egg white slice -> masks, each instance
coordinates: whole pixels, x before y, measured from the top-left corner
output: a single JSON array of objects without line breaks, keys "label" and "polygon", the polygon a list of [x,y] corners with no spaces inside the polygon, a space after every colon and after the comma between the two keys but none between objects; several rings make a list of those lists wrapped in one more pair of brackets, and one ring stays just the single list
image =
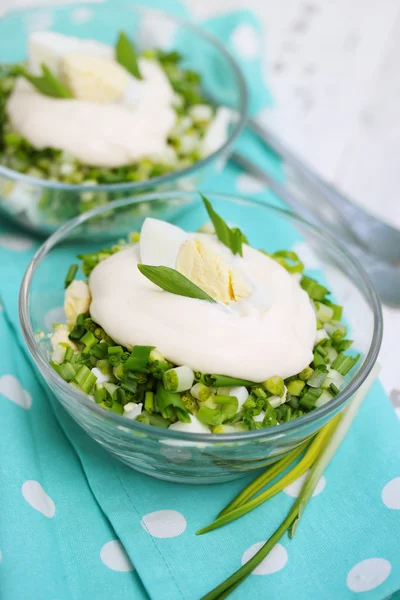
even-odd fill
[{"label": "egg white slice", "polygon": [[188,239],[189,235],[180,228],[167,222],[152,218],[146,218],[141,229],[140,240],[140,257],[143,264],[155,266],[163,266],[175,268],[177,256],[180,248]]}]

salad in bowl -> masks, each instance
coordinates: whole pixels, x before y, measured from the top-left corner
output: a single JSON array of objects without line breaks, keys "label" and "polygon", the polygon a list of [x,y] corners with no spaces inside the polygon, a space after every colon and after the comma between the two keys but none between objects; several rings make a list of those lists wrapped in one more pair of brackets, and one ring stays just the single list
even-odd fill
[{"label": "salad in bowl", "polygon": [[65,382],[84,393],[102,408],[146,424],[187,433],[216,434],[243,432],[278,426],[299,418],[332,401],[342,390],[361,355],[351,350],[352,342],[347,339],[347,328],[342,319],[342,307],[332,301],[327,287],[303,274],[304,265],[293,251],[283,249],[272,253],[250,247],[243,231],[226,223],[203,195],[204,207],[210,220],[195,232],[187,232],[173,224],[151,218],[146,218],[140,232],[133,233],[130,240],[93,253],[79,255],[84,279],[77,279],[78,264],[73,264],[67,272],[64,306],[67,324],[54,324],[50,365]]},{"label": "salad in bowl", "polygon": [[74,184],[117,183],[142,180],[186,167],[210,154],[225,142],[227,134],[225,123],[230,120],[223,108],[216,110],[202,98],[200,87],[200,74],[180,67],[182,56],[176,52],[149,49],[138,52],[124,31],[119,32],[114,47],[94,40],[77,38],[50,31],[38,31],[28,37],[28,64],[4,65],[0,72],[1,101],[3,106],[0,161],[2,165],[33,177]]},{"label": "salad in bowl", "polygon": [[[40,247],[27,270],[20,291],[19,312],[22,331],[26,344],[52,394],[48,398],[61,420],[68,419],[61,407],[101,446],[130,467],[159,478],[189,483],[212,483],[234,479],[251,470],[268,466],[298,447],[334,418],[364,382],[376,362],[382,335],[382,317],[376,292],[359,264],[329,235],[294,215],[258,200],[208,192],[202,201],[197,192],[151,193],[95,209],[65,224]],[[81,237],[87,226],[99,219],[124,216],[139,203],[146,208],[141,221],[125,219],[125,238],[114,237],[114,244]],[[154,203],[178,201],[190,202],[192,209],[169,221],[147,217]]]},{"label": "salad in bowl", "polygon": [[[52,16],[52,28],[42,30],[35,25],[36,9],[11,13],[0,20],[0,209],[21,225],[42,233],[50,233],[70,218],[119,198],[131,196],[144,188],[163,190],[172,188],[192,189],[204,175],[214,169],[218,159],[223,160],[243,125],[246,107],[246,91],[243,78],[233,59],[219,42],[195,26],[158,11],[137,7],[88,6],[87,11],[91,18],[86,27],[75,21],[75,9],[70,6],[55,6],[47,9]],[[156,216],[169,217],[159,210]],[[170,32],[168,41],[162,32]],[[6,42],[13,34],[13,44]],[[219,88],[213,83],[217,76]]]}]

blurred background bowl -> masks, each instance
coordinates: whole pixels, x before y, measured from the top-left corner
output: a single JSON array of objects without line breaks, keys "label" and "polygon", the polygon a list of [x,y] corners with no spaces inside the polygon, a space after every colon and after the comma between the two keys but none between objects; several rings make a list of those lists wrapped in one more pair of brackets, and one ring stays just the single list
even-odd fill
[{"label": "blurred background bowl", "polygon": [[190,203],[191,210],[177,215],[173,222],[187,230],[197,230],[208,218],[197,194],[177,192],[164,194],[150,194],[114,203],[112,207],[105,206],[82,215],[64,226],[47,240],[36,254],[25,275],[20,292],[19,309],[22,331],[29,350],[46,382],[53,392],[52,401],[59,401],[80,426],[95,440],[120,460],[134,469],[161,479],[191,483],[212,483],[237,478],[249,471],[263,467],[276,461],[318,430],[343,408],[365,379],[376,361],[382,339],[382,313],[376,292],[361,266],[326,232],[285,211],[255,200],[213,193],[207,194],[219,214],[233,224],[239,224],[252,246],[273,252],[279,249],[296,249],[306,265],[306,273],[323,281],[332,291],[334,300],[344,306],[344,318],[349,326],[349,338],[354,340],[353,349],[361,354],[361,359],[349,377],[346,386],[332,401],[300,418],[276,427],[232,434],[208,435],[183,433],[144,425],[105,410],[63,380],[49,365],[49,340],[36,334],[41,331],[50,332],[52,324],[63,318],[64,278],[70,264],[76,261],[76,253],[98,251],[104,244],[89,239],[76,244],[76,237],[82,238],[92,222],[112,220],[119,223],[119,233],[127,234],[140,228],[144,217],[137,214],[133,219],[125,218],[136,204],[144,207],[143,212],[151,214],[153,203],[162,202],[166,208],[179,202]]},{"label": "blurred background bowl", "polygon": [[[143,181],[97,185],[77,185],[60,183],[28,176],[0,165],[0,212],[25,229],[46,235],[52,233],[61,225],[84,210],[122,198],[131,198],[142,191],[165,192],[172,190],[194,190],[205,177],[221,171],[244,124],[247,107],[247,92],[244,79],[235,61],[219,41],[197,26],[162,12],[122,3],[92,4],[46,6],[46,20],[40,8],[10,12],[0,19],[0,63],[13,63],[27,59],[27,39],[30,32],[43,30],[52,31],[85,39],[92,39],[113,45],[119,31],[123,30],[131,36],[139,50],[154,48],[165,50],[177,50],[183,54],[182,68],[198,71],[202,78],[202,91],[206,97],[212,96],[214,105],[230,107],[226,138],[213,153],[184,169]],[[173,203],[151,203],[151,215],[167,220],[185,203],[185,196]],[[88,231],[101,234],[108,224],[99,222]],[[142,205],[135,203],[131,208],[137,213],[145,209]],[[115,235],[118,228],[115,224],[110,235]]]}]

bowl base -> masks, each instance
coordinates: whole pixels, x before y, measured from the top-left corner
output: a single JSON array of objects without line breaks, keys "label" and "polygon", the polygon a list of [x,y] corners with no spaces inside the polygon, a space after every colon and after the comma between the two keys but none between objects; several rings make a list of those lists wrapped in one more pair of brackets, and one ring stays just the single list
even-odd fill
[{"label": "bowl base", "polygon": [[174,483],[197,485],[209,485],[228,482],[245,477],[249,473],[247,472],[219,474],[206,476],[198,475],[199,476],[194,475],[191,477],[186,474],[181,475],[170,473],[162,473],[141,468],[132,464],[132,462],[125,460],[119,456],[114,455],[122,462],[136,471],[157,479]]}]

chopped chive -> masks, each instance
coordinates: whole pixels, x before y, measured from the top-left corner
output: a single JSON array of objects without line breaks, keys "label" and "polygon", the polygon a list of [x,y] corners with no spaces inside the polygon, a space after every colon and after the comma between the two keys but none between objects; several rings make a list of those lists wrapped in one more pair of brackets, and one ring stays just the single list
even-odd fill
[{"label": "chopped chive", "polygon": [[322,366],[317,367],[313,374],[307,381],[307,385],[313,388],[317,388],[321,387],[323,383],[327,376],[328,370],[325,366],[321,365]]},{"label": "chopped chive", "polygon": [[124,369],[123,365],[120,364],[113,367],[112,372],[115,378],[119,380],[119,381],[123,380],[126,374]]},{"label": "chopped chive", "polygon": [[279,396],[283,395],[284,391],[284,382],[282,378],[277,376],[274,376],[263,382],[262,386],[269,392],[273,395]]},{"label": "chopped chive", "polygon": [[322,356],[318,351],[318,349],[317,348],[314,352],[313,363],[314,369],[320,366],[325,366],[325,362],[323,357]]},{"label": "chopped chive", "polygon": [[315,350],[325,360],[325,359],[328,355],[328,353],[326,349],[323,345],[319,344],[318,344],[315,349]]},{"label": "chopped chive", "polygon": [[111,406],[110,409],[111,411],[121,415],[125,412],[124,411],[123,406],[117,402],[114,401]]},{"label": "chopped chive", "polygon": [[210,408],[206,406],[201,406],[198,411],[196,416],[201,422],[207,425],[216,426],[221,425],[224,419],[223,413],[219,410]]},{"label": "chopped chive", "polygon": [[314,406],[316,402],[321,395],[324,389],[320,388],[314,388],[307,390],[307,391],[301,398],[299,403],[301,407],[307,410],[311,410]]},{"label": "chopped chive", "polygon": [[147,415],[148,423],[154,426],[165,428],[169,427],[170,423],[170,421],[165,419],[160,415],[153,413],[155,414],[151,414]]},{"label": "chopped chive", "polygon": [[330,393],[334,396],[338,394],[340,391],[340,389],[333,383],[331,383],[328,389]]},{"label": "chopped chive", "polygon": [[288,383],[287,388],[288,392],[293,396],[300,396],[301,393],[305,385],[305,381],[299,380],[301,379],[297,379]]},{"label": "chopped chive", "polygon": [[287,410],[286,409],[285,419],[284,417],[285,422],[287,422],[291,420],[292,416],[292,408],[290,406],[286,406]]},{"label": "chopped chive", "polygon": [[83,391],[89,394],[94,385],[96,381],[96,376],[91,372],[89,368],[82,364],[76,373],[74,378],[76,382],[80,387]]},{"label": "chopped chive", "polygon": [[201,402],[204,402],[210,398],[213,394],[213,393],[211,389],[205,385],[199,382],[200,383],[196,383],[191,389],[190,392],[193,397],[197,400]]},{"label": "chopped chive", "polygon": [[104,375],[109,374],[111,374],[112,370],[111,366],[108,360],[109,359],[103,359],[98,361],[96,366]]},{"label": "chopped chive", "polygon": [[324,303],[324,304],[331,308],[333,310],[333,314],[332,318],[337,321],[341,321],[342,315],[343,307],[339,305],[335,304],[330,301],[326,299],[325,298]]},{"label": "chopped chive", "polygon": [[348,349],[350,348],[353,343],[353,340],[342,340],[337,343],[334,344],[335,348],[336,349],[338,353],[343,352]]},{"label": "chopped chive", "polygon": [[103,386],[107,391],[111,398],[112,396],[113,398],[114,394],[118,388],[118,387],[116,384],[108,382],[104,382]]},{"label": "chopped chive", "polygon": [[235,415],[238,409],[238,399],[234,396],[223,396],[219,395],[215,397],[216,404],[221,405],[220,409],[223,416],[223,421],[227,420]]},{"label": "chopped chive", "polygon": [[330,321],[333,317],[334,312],[333,308],[323,303],[315,301],[314,304],[316,311],[317,318],[321,323],[325,323]]},{"label": "chopped chive", "polygon": [[95,399],[95,402],[99,404],[103,403],[106,399],[107,395],[107,392],[105,388],[97,388],[94,395]]},{"label": "chopped chive", "polygon": [[302,370],[298,376],[299,379],[303,381],[307,381],[312,375],[314,371],[311,367],[310,368],[309,366]]},{"label": "chopped chive", "polygon": [[272,258],[282,266],[290,273],[302,273],[304,269],[304,264],[300,260],[298,256],[295,252],[291,251],[282,250],[276,252],[271,255],[271,259]]},{"label": "chopped chive", "polygon": [[89,331],[87,331],[82,337],[80,340],[86,347],[91,348],[96,345],[97,345],[98,341],[96,337]]},{"label": "chopped chive", "polygon": [[70,362],[73,355],[73,351],[71,347],[68,345],[66,345],[64,359],[65,362]]},{"label": "chopped chive", "polygon": [[358,354],[354,357],[344,355],[341,352],[332,364],[332,368],[337,370],[340,374],[344,376],[350,371],[360,358],[360,354]]},{"label": "chopped chive", "polygon": [[129,371],[140,372],[146,372],[151,352],[154,350],[154,346],[142,346],[136,345],[133,349],[129,358],[125,361],[124,366],[125,370]]},{"label": "chopped chive", "polygon": [[179,421],[186,423],[190,423],[191,421],[191,419],[187,411],[179,408],[175,408],[175,412],[177,417]]},{"label": "chopped chive", "polygon": [[151,391],[146,391],[145,394],[144,408],[147,412],[151,414],[153,413],[155,409],[154,398],[154,393]]},{"label": "chopped chive", "polygon": [[137,390],[138,384],[137,380],[128,380],[126,379],[121,382],[121,387],[125,390],[134,394],[135,394]]},{"label": "chopped chive", "polygon": [[123,348],[120,346],[109,346],[107,350],[109,356],[110,355],[118,355],[123,353]]},{"label": "chopped chive", "polygon": [[186,412],[186,410],[179,393],[170,392],[164,387],[162,383],[159,383],[157,387],[157,393],[156,397],[158,409],[162,410],[168,407],[176,407],[181,409]]},{"label": "chopped chive", "polygon": [[164,385],[169,391],[176,392],[181,392],[186,391],[192,388],[194,380],[194,375],[193,371],[190,367],[186,366],[181,366],[169,370],[164,372],[163,377],[163,381]]},{"label": "chopped chive", "polygon": [[330,293],[329,290],[310,277],[303,275],[303,276],[300,282],[301,287],[307,292],[311,299],[318,301],[323,301],[326,295]]},{"label": "chopped chive", "polygon": [[126,391],[122,388],[117,388],[116,392],[115,393],[115,401],[122,405],[123,406],[128,403],[126,396]]},{"label": "chopped chive", "polygon": [[70,363],[65,363],[60,365],[60,364],[54,361],[51,361],[50,364],[53,368],[64,380],[68,382],[72,380],[75,376],[75,370],[72,364]]},{"label": "chopped chive", "polygon": [[69,339],[74,340],[80,340],[83,335],[85,334],[85,330],[83,324],[78,324],[78,322],[69,334]]},{"label": "chopped chive", "polygon": [[175,413],[174,408],[173,406],[167,406],[161,409],[161,413],[162,417],[166,419],[170,419],[170,420],[174,417]]}]

